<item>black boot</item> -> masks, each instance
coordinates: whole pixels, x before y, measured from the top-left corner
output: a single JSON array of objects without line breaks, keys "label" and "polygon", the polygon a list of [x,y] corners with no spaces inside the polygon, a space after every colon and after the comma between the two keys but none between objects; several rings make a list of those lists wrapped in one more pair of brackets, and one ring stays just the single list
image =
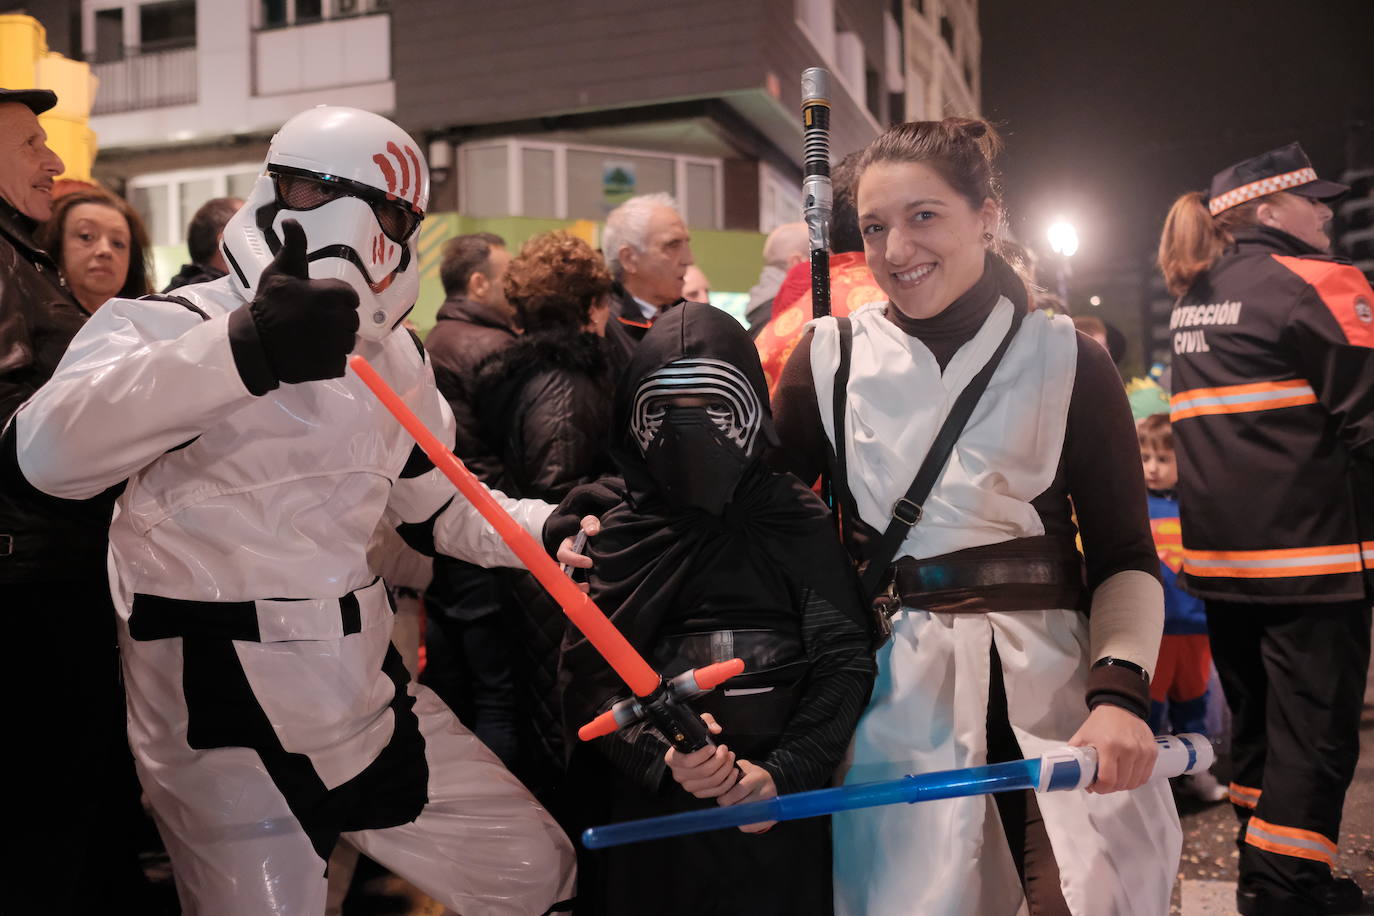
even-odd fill
[{"label": "black boot", "polygon": [[1364,907],[1364,895],[1358,884],[1349,877],[1331,879],[1319,893],[1320,903],[1315,905],[1297,898],[1276,899],[1273,895],[1263,894],[1253,890],[1237,890],[1237,909],[1242,916],[1337,916],[1360,913]]},{"label": "black boot", "polygon": [[1350,877],[1333,878],[1333,879],[1324,889],[1322,893],[1324,908],[1323,912],[1332,916],[1339,914],[1351,914],[1361,912],[1364,907],[1364,895],[1359,885]]}]

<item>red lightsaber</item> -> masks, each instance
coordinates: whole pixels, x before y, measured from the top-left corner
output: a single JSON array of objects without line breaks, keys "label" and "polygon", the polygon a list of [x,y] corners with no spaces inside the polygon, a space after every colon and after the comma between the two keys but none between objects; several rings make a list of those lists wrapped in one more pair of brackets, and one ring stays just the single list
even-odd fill
[{"label": "red lightsaber", "polygon": [[[743,661],[735,659],[706,666],[668,681],[654,671],[597,606],[551,559],[540,544],[504,510],[487,489],[406,405],[402,399],[361,355],[348,358],[350,367],[415,440],[422,450],[481,514],[638,698],[634,712],[640,717],[647,717],[674,746],[687,753],[709,744],[709,734],[695,713],[679,714],[681,699],[710,689],[743,670]],[[629,722],[630,709],[625,709],[619,718],[609,711],[578,732],[584,741],[608,733]],[[683,680],[693,674],[691,684]]]}]

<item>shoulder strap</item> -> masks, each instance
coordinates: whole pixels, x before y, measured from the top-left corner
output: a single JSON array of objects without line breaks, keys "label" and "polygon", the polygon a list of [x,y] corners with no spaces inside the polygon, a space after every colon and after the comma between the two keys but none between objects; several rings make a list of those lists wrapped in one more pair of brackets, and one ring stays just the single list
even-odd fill
[{"label": "shoulder strap", "polygon": [[1006,334],[987,362],[960,393],[940,429],[906,494],[894,503],[890,522],[861,573],[865,595],[876,596],[887,569],[912,527],[919,522],[923,512],[923,505],[945,468],[952,450],[1020,326],[1026,313],[1018,309],[1014,313]]},{"label": "shoulder strap", "polygon": [[162,293],[164,294],[149,294],[138,298],[145,300],[163,301],[176,304],[200,316],[203,321],[209,321],[209,316],[205,311],[188,299],[182,296]]},{"label": "shoulder strap", "polygon": [[[839,359],[833,381],[832,394],[832,439],[831,454],[833,469],[832,486],[847,493],[847,451],[845,443],[847,388],[850,372],[853,331],[852,323],[849,317],[837,317],[836,322],[838,331]],[[836,507],[843,504],[837,491],[834,502]]]},{"label": "shoulder strap", "polygon": [[832,395],[832,440],[828,456],[830,468],[829,478],[823,480],[822,497],[831,508],[841,541],[849,546],[849,529],[852,498],[848,485],[847,468],[847,451],[845,444],[847,389],[850,372],[853,330],[849,317],[836,317],[838,334],[839,360],[833,380]]}]

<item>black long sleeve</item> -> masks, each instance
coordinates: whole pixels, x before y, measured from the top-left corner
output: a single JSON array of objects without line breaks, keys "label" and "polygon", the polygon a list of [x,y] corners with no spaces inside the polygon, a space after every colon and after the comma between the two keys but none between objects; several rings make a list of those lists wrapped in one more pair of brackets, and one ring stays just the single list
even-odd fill
[{"label": "black long sleeve", "polygon": [[[857,622],[815,591],[807,587],[801,599],[803,643],[811,666],[808,681],[794,714],[784,728],[777,747],[758,763],[771,773],[780,794],[826,787],[839,764],[870,694],[877,667],[869,648],[867,635]],[[721,737],[728,745],[728,734]]]}]

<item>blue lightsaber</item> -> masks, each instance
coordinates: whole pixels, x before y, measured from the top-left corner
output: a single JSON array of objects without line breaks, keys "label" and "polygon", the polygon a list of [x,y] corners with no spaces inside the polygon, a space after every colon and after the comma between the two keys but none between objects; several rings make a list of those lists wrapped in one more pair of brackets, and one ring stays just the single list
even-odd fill
[{"label": "blue lightsaber", "polygon": [[[1096,780],[1097,754],[1090,746],[1057,748],[1039,757],[983,766],[937,772],[784,795],[751,803],[707,809],[590,828],[582,833],[584,847],[595,849],[757,823],[815,817],[846,810],[1029,789],[1041,792],[1083,789]],[[1195,734],[1156,737],[1160,750],[1151,778],[1168,777],[1204,771],[1212,765],[1215,755],[1207,737]]]}]

